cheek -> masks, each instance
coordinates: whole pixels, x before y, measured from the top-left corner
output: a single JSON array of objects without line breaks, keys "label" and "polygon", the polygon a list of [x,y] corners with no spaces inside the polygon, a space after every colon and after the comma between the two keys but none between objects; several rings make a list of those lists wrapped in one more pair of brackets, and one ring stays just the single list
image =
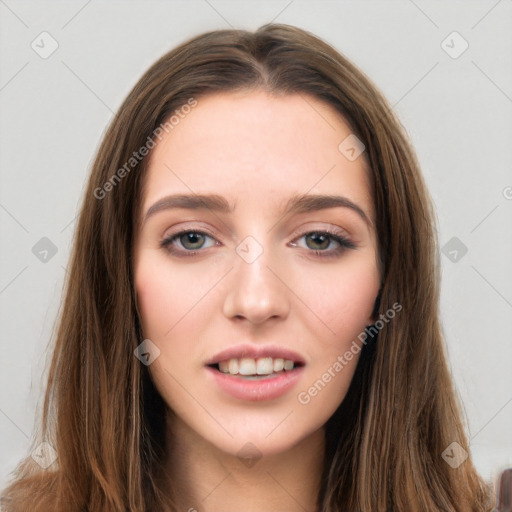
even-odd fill
[{"label": "cheek", "polygon": [[213,309],[212,300],[213,295],[212,290],[222,274],[220,270],[212,271],[211,265],[172,265],[161,255],[149,250],[142,255],[135,269],[135,285],[137,297],[137,304],[144,336],[162,344],[166,339],[180,337],[184,330],[188,328],[188,335],[192,336],[201,326],[201,318],[211,315]]},{"label": "cheek", "polygon": [[379,288],[380,283],[378,271],[375,265],[361,261],[356,261],[343,267],[317,274],[314,280],[309,280],[303,289],[304,296],[308,298],[307,306],[316,313],[316,322],[321,321],[321,339],[324,344],[341,347],[345,342],[350,343],[371,321],[371,315]]},{"label": "cheek", "polygon": [[137,297],[137,305],[145,337],[152,339],[161,335],[170,319],[168,314],[174,309],[173,304],[176,300],[172,293],[172,289],[168,285],[165,275],[158,271],[158,267],[146,264],[146,261],[142,260],[138,266],[135,273],[135,285]]},{"label": "cheek", "polygon": [[147,255],[143,254],[135,270],[135,284],[138,310],[143,328],[144,336],[151,339],[160,340],[178,321],[184,314],[190,295],[194,295],[194,289],[187,285],[187,277],[184,273],[176,272],[171,273],[168,265],[163,264],[160,258],[148,251]]},{"label": "cheek", "polygon": [[373,265],[365,264],[361,261],[325,275],[318,275],[314,286],[310,283],[309,287],[311,303],[316,305],[318,317],[322,319],[324,325],[318,326],[318,319],[312,320],[309,326],[310,332],[315,333],[315,345],[311,347],[312,362],[305,379],[297,395],[297,401],[303,409],[305,417],[309,415],[316,418],[322,424],[326,422],[344,399],[355,372],[362,348],[360,335],[371,321],[371,315],[380,283],[378,271]]}]

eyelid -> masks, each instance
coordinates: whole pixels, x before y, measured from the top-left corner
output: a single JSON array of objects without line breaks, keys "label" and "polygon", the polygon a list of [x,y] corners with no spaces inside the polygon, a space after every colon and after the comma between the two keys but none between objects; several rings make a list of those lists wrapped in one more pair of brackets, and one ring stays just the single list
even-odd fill
[{"label": "eyelid", "polygon": [[167,239],[178,234],[186,232],[193,232],[205,234],[213,238],[218,239],[222,236],[218,230],[212,227],[207,223],[202,222],[197,220],[191,220],[177,223],[167,227],[161,239]]},{"label": "eyelid", "polygon": [[308,234],[317,233],[323,233],[337,237],[341,238],[352,243],[351,236],[347,231],[337,226],[330,225],[326,226],[303,226],[295,230],[290,236],[293,237],[292,240],[296,240],[296,239]]}]

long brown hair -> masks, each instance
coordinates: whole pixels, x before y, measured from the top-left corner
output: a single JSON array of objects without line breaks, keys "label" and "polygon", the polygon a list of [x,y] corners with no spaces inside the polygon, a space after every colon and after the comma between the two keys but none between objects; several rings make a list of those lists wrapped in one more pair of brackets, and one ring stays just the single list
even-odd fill
[{"label": "long brown hair", "polygon": [[301,29],[271,23],[254,32],[227,30],[209,32],[188,41],[160,58],[136,84],[112,121],[95,158],[77,226],[62,311],[58,322],[39,435],[33,447],[44,440],[54,448],[59,458],[45,471],[28,456],[19,466],[3,496],[8,511],[173,511],[163,468],[165,453],[165,404],[151,382],[148,370],[133,354],[143,339],[137,317],[132,270],[133,245],[148,157],[126,167],[135,150],[146,145],[149,137],[182,106],[216,92],[261,89],[275,95],[295,93],[320,99],[338,110],[365,146],[373,196],[383,280],[376,311],[385,312],[398,302],[404,310],[381,329],[363,348],[351,386],[340,407],[326,425],[326,458],[318,505],[320,511],[441,511],[445,512],[486,511],[492,509],[491,486],[479,477],[469,457],[455,469],[443,459],[443,453],[454,441],[469,453],[463,420],[447,365],[439,313],[440,266],[433,207],[412,149],[392,109],[368,78],[331,46]]}]

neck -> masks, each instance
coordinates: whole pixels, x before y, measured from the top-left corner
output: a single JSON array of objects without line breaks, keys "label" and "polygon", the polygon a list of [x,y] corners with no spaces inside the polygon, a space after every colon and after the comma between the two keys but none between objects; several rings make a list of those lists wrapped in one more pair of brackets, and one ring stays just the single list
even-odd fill
[{"label": "neck", "polygon": [[274,455],[265,455],[258,459],[244,459],[220,450],[188,428],[179,418],[174,417],[169,424],[169,432],[168,469],[176,510],[194,512],[237,512],[244,510],[272,512],[283,511],[315,512],[317,508],[317,498],[321,483],[325,445],[325,438],[323,429],[318,430],[288,450]]}]

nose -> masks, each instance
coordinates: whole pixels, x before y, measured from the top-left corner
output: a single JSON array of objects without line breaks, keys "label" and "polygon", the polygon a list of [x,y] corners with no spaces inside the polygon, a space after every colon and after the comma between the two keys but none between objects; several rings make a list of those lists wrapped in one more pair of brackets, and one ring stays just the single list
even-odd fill
[{"label": "nose", "polygon": [[288,316],[290,309],[290,297],[284,281],[278,278],[279,269],[275,263],[271,263],[264,252],[257,260],[249,263],[239,258],[236,262],[234,271],[230,273],[231,281],[228,292],[224,300],[223,311],[226,317],[239,320],[244,319],[255,325],[262,324],[270,320],[283,320]]}]

